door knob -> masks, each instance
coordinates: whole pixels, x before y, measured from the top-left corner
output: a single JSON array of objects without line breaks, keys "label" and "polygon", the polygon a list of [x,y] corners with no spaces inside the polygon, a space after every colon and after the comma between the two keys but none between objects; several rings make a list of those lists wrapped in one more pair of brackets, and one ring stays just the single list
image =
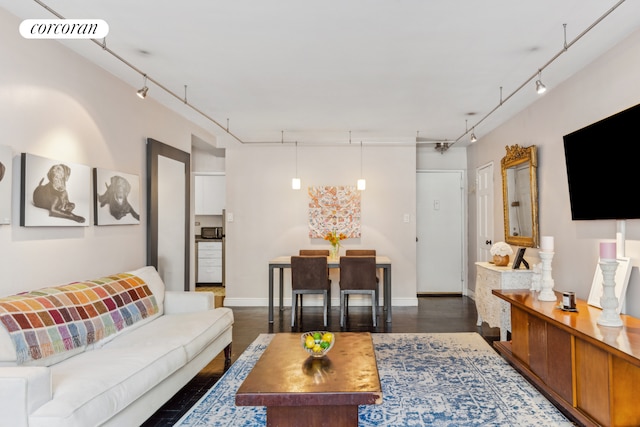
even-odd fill
[{"label": "door knob", "polygon": [[486,239],[485,244],[488,245],[492,244],[492,241],[491,240],[487,240]]}]

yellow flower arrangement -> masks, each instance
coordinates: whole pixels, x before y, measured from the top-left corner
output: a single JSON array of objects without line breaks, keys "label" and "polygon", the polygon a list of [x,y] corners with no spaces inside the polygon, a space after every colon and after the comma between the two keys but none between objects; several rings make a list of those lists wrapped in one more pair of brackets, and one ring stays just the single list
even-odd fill
[{"label": "yellow flower arrangement", "polygon": [[335,229],[334,231],[329,232],[324,236],[324,240],[329,241],[332,246],[330,257],[332,259],[338,259],[339,255],[340,241],[347,238],[346,234],[342,233],[338,233]]}]

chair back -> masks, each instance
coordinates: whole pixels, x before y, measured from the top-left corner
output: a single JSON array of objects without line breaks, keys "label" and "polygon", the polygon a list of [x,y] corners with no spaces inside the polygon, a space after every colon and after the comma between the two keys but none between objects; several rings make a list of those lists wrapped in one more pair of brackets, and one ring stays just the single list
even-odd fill
[{"label": "chair back", "polygon": [[291,256],[291,263],[292,289],[329,289],[330,283],[327,277],[327,258],[324,256]]},{"label": "chair back", "polygon": [[340,289],[348,290],[377,290],[376,271],[376,260],[374,256],[344,256],[340,258],[340,282],[339,280]]},{"label": "chair back", "polygon": [[344,252],[346,256],[376,256],[376,250],[366,249],[348,249]]},{"label": "chair back", "polygon": [[330,254],[330,251],[328,250],[305,249],[304,249],[300,249],[299,254],[301,256],[327,256],[327,258]]}]

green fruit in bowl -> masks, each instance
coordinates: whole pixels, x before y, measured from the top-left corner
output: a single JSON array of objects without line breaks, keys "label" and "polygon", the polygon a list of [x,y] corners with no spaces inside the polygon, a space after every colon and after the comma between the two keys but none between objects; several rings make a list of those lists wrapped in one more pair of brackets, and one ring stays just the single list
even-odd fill
[{"label": "green fruit in bowl", "polygon": [[316,341],[320,341],[322,339],[322,335],[318,332],[317,332],[313,334],[313,339]]}]

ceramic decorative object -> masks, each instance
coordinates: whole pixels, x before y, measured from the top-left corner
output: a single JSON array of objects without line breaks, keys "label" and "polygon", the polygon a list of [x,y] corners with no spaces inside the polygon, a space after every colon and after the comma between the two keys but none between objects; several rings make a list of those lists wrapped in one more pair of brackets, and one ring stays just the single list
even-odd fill
[{"label": "ceramic decorative object", "polygon": [[552,261],[554,254],[554,252],[541,251],[539,251],[539,256],[541,260],[542,267],[541,285],[541,289],[538,298],[541,301],[557,301],[557,298],[553,290],[554,288],[554,281],[552,277]]},{"label": "ceramic decorative object", "polygon": [[509,263],[509,255],[513,255],[513,250],[510,245],[504,242],[497,242],[491,247],[490,252],[493,258],[493,263],[497,266],[507,266]]},{"label": "ceramic decorative object", "polygon": [[494,265],[499,266],[507,266],[509,263],[509,255],[502,256],[498,255],[493,255],[493,261]]},{"label": "ceramic decorative object", "polygon": [[618,300],[615,293],[615,273],[619,263],[614,259],[601,259],[599,263],[603,277],[603,293],[600,302],[603,310],[596,323],[603,326],[619,327],[623,325],[622,319],[616,310],[618,306]]}]

